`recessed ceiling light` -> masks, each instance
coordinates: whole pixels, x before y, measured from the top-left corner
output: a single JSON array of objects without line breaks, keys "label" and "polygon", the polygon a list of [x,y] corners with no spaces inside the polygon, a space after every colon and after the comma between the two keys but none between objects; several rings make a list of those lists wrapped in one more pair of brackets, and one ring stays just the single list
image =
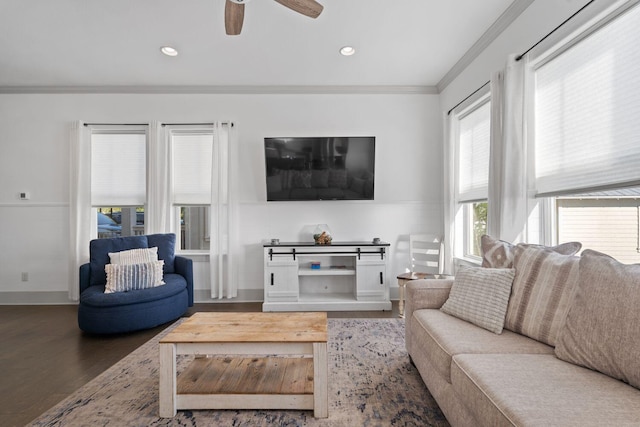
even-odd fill
[{"label": "recessed ceiling light", "polygon": [[351,46],[345,46],[340,49],[340,54],[342,54],[344,56],[350,56],[354,54],[355,54],[355,48]]},{"label": "recessed ceiling light", "polygon": [[168,56],[176,56],[178,55],[178,51],[174,48],[169,46],[164,46],[160,49],[162,53]]}]

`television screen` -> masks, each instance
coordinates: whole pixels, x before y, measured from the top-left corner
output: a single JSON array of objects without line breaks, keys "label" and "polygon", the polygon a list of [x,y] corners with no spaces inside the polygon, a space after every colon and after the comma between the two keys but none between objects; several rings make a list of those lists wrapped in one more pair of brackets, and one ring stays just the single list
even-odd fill
[{"label": "television screen", "polygon": [[375,152],[375,137],[302,137],[286,138],[264,138],[267,196],[267,201],[310,200],[374,200]]}]

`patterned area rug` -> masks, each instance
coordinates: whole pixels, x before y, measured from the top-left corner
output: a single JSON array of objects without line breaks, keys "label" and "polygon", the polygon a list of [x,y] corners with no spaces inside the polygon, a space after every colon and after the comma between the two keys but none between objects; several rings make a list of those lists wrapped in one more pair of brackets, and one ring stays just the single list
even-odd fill
[{"label": "patterned area rug", "polygon": [[[329,419],[315,419],[312,411],[210,410],[179,411],[175,418],[163,419],[158,417],[158,340],[181,321],[179,321],[149,341],[34,421],[33,426],[265,426],[443,426],[449,425],[415,369],[410,363],[404,344],[404,322],[399,319],[329,319],[328,357],[329,361]],[[178,371],[190,361],[183,355],[178,362]]]}]

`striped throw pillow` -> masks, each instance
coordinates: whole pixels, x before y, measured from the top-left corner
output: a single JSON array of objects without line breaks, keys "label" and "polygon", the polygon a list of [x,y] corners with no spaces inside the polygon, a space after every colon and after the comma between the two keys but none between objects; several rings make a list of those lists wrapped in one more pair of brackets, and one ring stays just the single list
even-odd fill
[{"label": "striped throw pillow", "polygon": [[109,252],[110,264],[137,264],[149,262],[158,261],[158,247],[153,247],[151,248],[143,248],[127,250],[113,253]]},{"label": "striped throw pillow", "polygon": [[495,269],[479,267],[464,268],[456,273],[449,297],[441,308],[443,312],[467,321],[497,334],[502,333],[511,288],[515,273],[513,269]]},{"label": "striped throw pillow", "polygon": [[579,257],[560,254],[548,248],[517,246],[514,251],[514,265],[516,272],[513,284],[512,293],[509,303],[505,323],[505,328],[550,345],[555,346],[559,332],[564,322],[570,305],[573,300],[578,280],[578,273]]},{"label": "striped throw pillow", "polygon": [[105,267],[107,278],[105,289],[105,293],[125,292],[127,291],[143,289],[164,285],[163,276],[163,270],[164,260],[134,264],[107,264]]}]

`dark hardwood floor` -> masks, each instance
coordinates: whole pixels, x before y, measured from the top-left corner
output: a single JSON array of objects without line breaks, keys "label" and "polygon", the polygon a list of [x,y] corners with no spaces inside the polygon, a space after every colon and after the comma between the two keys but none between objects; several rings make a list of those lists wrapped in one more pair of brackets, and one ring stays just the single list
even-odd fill
[{"label": "dark hardwood floor", "polygon": [[[170,324],[162,325],[149,330],[113,336],[95,336],[84,333],[78,329],[75,304],[54,306],[0,306],[0,338],[1,342],[0,361],[0,407],[0,426],[23,426],[88,382],[157,334]],[[208,303],[194,305],[186,315],[201,311],[261,311],[261,303]],[[357,312],[328,312],[329,318],[383,318],[398,317],[397,301],[393,303],[393,311]]]}]

